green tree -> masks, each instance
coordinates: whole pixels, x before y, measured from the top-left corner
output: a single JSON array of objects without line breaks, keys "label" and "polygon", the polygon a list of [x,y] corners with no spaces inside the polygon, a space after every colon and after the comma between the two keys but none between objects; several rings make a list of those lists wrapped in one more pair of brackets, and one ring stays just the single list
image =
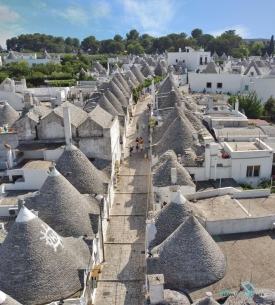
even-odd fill
[{"label": "green tree", "polygon": [[247,117],[253,119],[257,119],[261,116],[263,112],[263,108],[261,103],[262,99],[258,97],[257,93],[253,92],[246,95],[237,94],[232,96],[228,100],[230,104],[234,104],[237,98],[239,102],[239,109],[243,109]]},{"label": "green tree", "polygon": [[198,39],[201,35],[202,37],[203,31],[201,29],[197,28],[195,28],[195,29],[191,31],[191,35],[194,39]]},{"label": "green tree", "polygon": [[141,45],[141,44],[137,42],[133,44],[129,44],[127,47],[127,53],[130,54],[142,54],[144,53],[144,49]]},{"label": "green tree", "polygon": [[275,116],[275,98],[273,96],[269,96],[271,97],[265,102],[264,106],[265,114],[269,116]]},{"label": "green tree", "polygon": [[86,52],[88,52],[92,54],[96,54],[100,46],[99,40],[98,42],[94,36],[88,36],[90,37],[86,37],[81,43],[82,49]]},{"label": "green tree", "polygon": [[130,39],[137,40],[139,37],[139,32],[137,30],[133,29],[128,33],[126,35],[127,40],[132,40]]},{"label": "green tree", "polygon": [[269,48],[269,55],[272,55],[274,52],[274,35],[272,35],[271,38]]},{"label": "green tree", "polygon": [[117,35],[114,36],[113,40],[115,40],[117,42],[122,42],[123,38],[122,36],[117,34]]},{"label": "green tree", "polygon": [[213,36],[209,34],[204,34],[200,36],[197,39],[197,43],[199,46],[206,47],[209,42],[213,39],[214,39],[214,36]]},{"label": "green tree", "polygon": [[262,48],[263,50],[265,46],[264,45],[262,42],[254,42],[251,47],[251,51],[252,55],[262,55]]}]

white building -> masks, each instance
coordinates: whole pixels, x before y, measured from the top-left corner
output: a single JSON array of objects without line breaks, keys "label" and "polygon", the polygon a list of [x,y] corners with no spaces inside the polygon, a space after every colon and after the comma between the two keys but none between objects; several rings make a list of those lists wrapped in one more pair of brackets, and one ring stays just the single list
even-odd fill
[{"label": "white building", "polygon": [[171,65],[176,65],[179,61],[183,61],[185,64],[188,71],[195,71],[198,69],[201,71],[205,69],[207,65],[210,61],[211,56],[209,52],[204,51],[204,49],[201,49],[197,51],[190,47],[186,47],[184,52],[182,52],[180,48],[178,52],[168,52],[167,55],[167,62],[168,66]]},{"label": "white building", "polygon": [[48,54],[46,49],[42,55],[42,56],[43,57],[38,59],[36,54],[16,54],[12,51],[9,51],[8,55],[4,57],[5,62],[8,63],[16,62],[21,61],[27,61],[29,66],[31,67],[37,65],[35,64],[40,64],[44,65],[48,63],[51,63],[60,64],[60,55],[57,56],[53,58]]}]

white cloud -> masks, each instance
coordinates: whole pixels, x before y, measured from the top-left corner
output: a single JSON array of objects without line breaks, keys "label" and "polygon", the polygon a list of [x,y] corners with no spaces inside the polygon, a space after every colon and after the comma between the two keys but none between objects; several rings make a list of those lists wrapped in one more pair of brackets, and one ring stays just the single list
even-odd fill
[{"label": "white cloud", "polygon": [[41,9],[45,7],[46,7],[46,3],[41,1],[35,0],[33,0],[31,1],[32,5],[33,5],[37,8]]},{"label": "white cloud", "polygon": [[6,48],[6,40],[11,38],[17,36],[22,33],[23,29],[20,23],[19,24],[20,16],[17,12],[13,11],[12,11],[6,6],[2,4],[0,4],[0,45],[4,48]]},{"label": "white cloud", "polygon": [[125,19],[128,24],[131,24],[131,28],[142,28],[144,32],[145,32],[153,36],[159,36],[164,35],[166,27],[168,26],[170,22],[175,16],[178,10],[176,1],[172,0],[121,0],[124,7],[125,13]]},{"label": "white cloud", "polygon": [[10,11],[8,7],[4,5],[0,4],[0,24],[2,24],[6,22],[13,22],[19,19],[19,17],[20,17],[18,13],[14,11]]},{"label": "white cloud", "polygon": [[243,38],[249,38],[250,36],[250,30],[246,27],[240,24],[238,25],[234,25],[230,27],[228,27],[221,29],[213,31],[208,34],[210,34],[216,37],[217,36],[219,36],[226,31],[231,30],[235,30],[237,34]]},{"label": "white cloud", "polygon": [[53,10],[53,12],[64,19],[68,22],[75,25],[87,26],[90,24],[89,23],[97,21],[100,18],[107,15],[110,11],[108,2],[102,1],[96,4],[96,6],[94,5],[85,6],[77,5],[71,5],[66,8],[62,11]]}]

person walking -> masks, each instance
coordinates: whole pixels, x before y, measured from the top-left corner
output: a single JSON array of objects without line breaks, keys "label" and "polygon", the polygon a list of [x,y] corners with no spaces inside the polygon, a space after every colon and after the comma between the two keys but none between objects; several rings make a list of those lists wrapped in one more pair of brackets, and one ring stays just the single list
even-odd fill
[{"label": "person walking", "polygon": [[142,137],[140,137],[139,142],[139,150],[142,154],[143,150],[143,146],[144,140],[143,141]]},{"label": "person walking", "polygon": [[136,126],[136,130],[138,133],[139,129],[139,125],[137,121]]},{"label": "person walking", "polygon": [[136,153],[140,152],[139,151],[139,149],[140,147],[138,142],[136,145]]},{"label": "person walking", "polygon": [[130,144],[129,155],[132,156],[133,146],[131,145]]}]

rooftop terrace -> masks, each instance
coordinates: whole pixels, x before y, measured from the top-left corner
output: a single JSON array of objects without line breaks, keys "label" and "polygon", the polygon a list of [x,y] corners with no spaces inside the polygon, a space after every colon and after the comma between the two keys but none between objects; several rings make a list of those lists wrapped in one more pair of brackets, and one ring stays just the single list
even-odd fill
[{"label": "rooftop terrace", "polygon": [[275,231],[269,231],[264,231],[248,233],[232,234],[213,236],[214,239],[225,254],[227,261],[227,271],[225,277],[215,284],[197,290],[189,291],[192,300],[204,297],[207,291],[211,291],[216,300],[224,297],[222,292],[225,290],[233,292],[239,290],[241,281],[250,281],[256,288],[260,287],[275,288],[275,269],[274,271],[275,258],[274,254],[275,250]]}]

